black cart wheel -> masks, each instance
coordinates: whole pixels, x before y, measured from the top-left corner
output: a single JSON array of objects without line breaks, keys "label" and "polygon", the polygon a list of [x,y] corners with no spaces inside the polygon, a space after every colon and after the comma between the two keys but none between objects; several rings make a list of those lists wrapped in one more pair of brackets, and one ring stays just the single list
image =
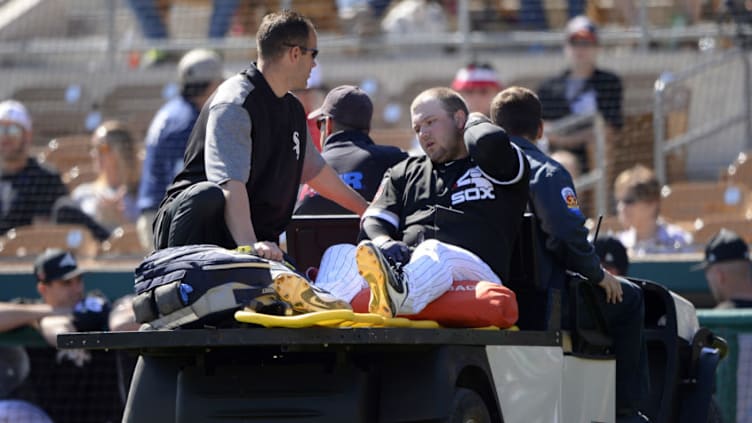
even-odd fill
[{"label": "black cart wheel", "polygon": [[444,423],[490,423],[491,421],[487,407],[480,395],[471,389],[463,388],[456,388],[452,401],[451,411]]}]

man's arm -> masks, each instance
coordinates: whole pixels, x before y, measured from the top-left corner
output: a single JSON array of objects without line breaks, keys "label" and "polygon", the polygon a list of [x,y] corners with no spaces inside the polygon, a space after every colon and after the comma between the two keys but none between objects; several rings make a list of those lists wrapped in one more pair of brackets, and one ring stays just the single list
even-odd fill
[{"label": "man's arm", "polygon": [[230,180],[221,185],[225,198],[225,222],[231,234],[237,245],[245,245],[252,246],[258,256],[278,261],[283,260],[283,254],[279,246],[272,242],[264,241],[258,241],[253,227],[248,195],[245,184],[236,180]]},{"label": "man's arm", "polygon": [[520,150],[512,145],[506,132],[500,127],[490,122],[483,114],[474,113],[469,116],[464,135],[464,140],[470,155],[478,165],[481,171],[495,183],[502,185],[510,185],[527,181],[526,167],[528,167],[524,156]]},{"label": "man's arm", "polygon": [[50,316],[42,318],[39,323],[39,329],[41,334],[48,344],[54,347],[57,347],[57,335],[63,333],[74,332],[78,331],[72,321],[72,317],[68,315],[61,316]]},{"label": "man's arm", "polygon": [[368,205],[367,201],[358,193],[342,181],[337,173],[325,161],[314,145],[309,134],[307,134],[307,139],[303,170],[302,181],[318,192],[322,196],[359,215],[362,216]]},{"label": "man's arm", "polygon": [[[547,235],[545,247],[564,268],[580,273],[592,283],[597,285],[603,278],[603,271],[593,246],[587,239],[588,231],[584,226],[585,218],[580,209],[573,182],[566,170],[552,162],[547,162],[537,168],[531,178],[530,192],[532,205],[542,231]],[[541,161],[547,158],[541,157]]]},{"label": "man's arm", "polygon": [[320,195],[361,216],[362,216],[368,206],[367,202],[359,193],[343,182],[331,166],[325,164],[319,173],[313,178],[307,182],[309,186],[315,189]]},{"label": "man's arm", "polygon": [[0,303],[0,332],[9,331],[23,326],[36,324],[36,322],[45,317],[60,314],[69,313],[71,310],[57,310],[47,304]]}]

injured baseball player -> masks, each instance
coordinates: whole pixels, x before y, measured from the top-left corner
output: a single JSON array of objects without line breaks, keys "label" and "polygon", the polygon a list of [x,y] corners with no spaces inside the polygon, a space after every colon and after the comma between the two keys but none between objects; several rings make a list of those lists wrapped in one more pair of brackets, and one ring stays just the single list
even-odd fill
[{"label": "injured baseball player", "polygon": [[371,287],[369,311],[388,317],[418,313],[452,286],[453,280],[482,280],[501,284],[509,271],[511,254],[527,202],[529,166],[522,152],[511,143],[503,129],[491,123],[481,114],[469,115],[466,103],[458,93],[446,87],[435,87],[420,93],[413,101],[411,107],[412,126],[426,155],[402,161],[386,172],[376,196],[361,220],[361,242],[358,246],[337,244],[324,253],[316,281],[317,286],[348,302],[363,288]]}]

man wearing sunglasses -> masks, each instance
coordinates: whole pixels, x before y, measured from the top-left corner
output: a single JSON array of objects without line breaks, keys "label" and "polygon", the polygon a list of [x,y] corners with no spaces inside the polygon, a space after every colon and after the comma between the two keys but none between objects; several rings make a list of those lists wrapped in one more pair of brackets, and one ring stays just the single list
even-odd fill
[{"label": "man wearing sunglasses", "polygon": [[[308,117],[316,120],[323,141],[322,156],[334,169],[343,181],[370,201],[374,196],[385,171],[392,166],[409,156],[397,147],[376,145],[369,135],[373,109],[373,105],[367,93],[357,87],[349,85],[343,85],[333,89],[327,94],[321,107],[311,112]],[[347,210],[323,197],[316,191],[305,184],[299,199],[295,214],[348,214]]]},{"label": "man wearing sunglasses", "polygon": [[[362,214],[368,205],[362,196],[341,181],[338,175],[323,159],[310,140],[305,113],[301,102],[289,91],[305,88],[318,54],[316,30],[309,19],[293,11],[284,11],[265,15],[257,32],[258,62],[222,83],[204,105],[188,142],[183,169],[175,178],[160,206],[154,224],[155,249],[192,244],[212,244],[232,249],[239,247],[243,251],[280,263],[285,258],[277,242],[291,219],[300,183],[307,183],[323,196],[358,214]],[[295,277],[292,283],[304,290],[309,288],[302,278]],[[275,280],[281,274],[273,272]],[[296,296],[302,290],[295,289]]]},{"label": "man wearing sunglasses", "polygon": [[0,102],[0,236],[15,227],[30,225],[36,220],[85,225],[98,240],[105,240],[111,233],[87,215],[74,203],[69,198],[67,189],[56,171],[39,162],[28,154],[32,139],[32,120],[26,108],[19,102],[12,100]]},{"label": "man wearing sunglasses", "polygon": [[14,100],[0,102],[0,236],[12,228],[31,224],[36,217],[50,218],[55,201],[67,195],[67,190],[60,177],[56,172],[38,163],[35,158],[29,156],[29,150],[32,140],[32,123],[30,115],[24,105]]}]

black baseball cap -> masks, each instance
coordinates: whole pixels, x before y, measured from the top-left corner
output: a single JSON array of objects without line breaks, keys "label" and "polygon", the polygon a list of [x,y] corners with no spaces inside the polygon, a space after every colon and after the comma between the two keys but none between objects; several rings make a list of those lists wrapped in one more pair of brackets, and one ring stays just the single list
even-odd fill
[{"label": "black baseball cap", "polygon": [[309,113],[308,119],[317,119],[323,117],[329,117],[341,124],[351,128],[368,130],[370,128],[373,111],[373,104],[367,93],[358,87],[350,85],[341,85],[331,90],[325,98],[321,107]]},{"label": "black baseball cap", "polygon": [[629,267],[629,262],[626,249],[620,241],[614,237],[608,235],[599,237],[594,243],[595,250],[600,259],[602,264],[614,267],[622,275],[626,275]]},{"label": "black baseball cap", "polygon": [[693,266],[690,270],[695,270],[704,269],[713,264],[729,261],[746,260],[750,259],[748,246],[745,241],[734,232],[723,227],[717,234],[713,236],[706,246],[705,253],[705,260],[697,265]]},{"label": "black baseball cap", "polygon": [[34,272],[38,280],[44,283],[49,283],[55,280],[65,280],[70,279],[83,273],[83,271],[79,268],[76,260],[72,253],[59,249],[48,249],[37,257],[34,263]]}]

